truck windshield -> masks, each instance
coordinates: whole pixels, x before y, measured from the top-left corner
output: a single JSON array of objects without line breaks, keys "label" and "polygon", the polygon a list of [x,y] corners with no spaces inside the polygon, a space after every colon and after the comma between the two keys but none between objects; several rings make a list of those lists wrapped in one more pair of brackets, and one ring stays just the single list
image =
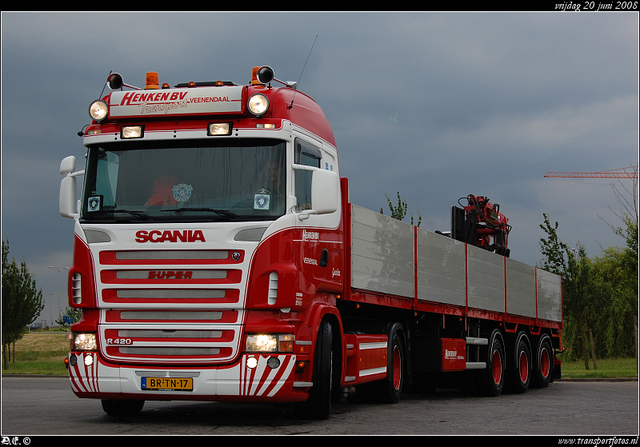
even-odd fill
[{"label": "truck windshield", "polygon": [[178,147],[173,140],[169,144],[154,142],[104,144],[89,147],[81,212],[81,220],[95,222],[186,221],[254,220],[259,219],[272,220],[284,214],[286,197],[285,142],[278,140],[253,140],[236,141],[220,140],[214,146],[211,141],[181,142]]}]

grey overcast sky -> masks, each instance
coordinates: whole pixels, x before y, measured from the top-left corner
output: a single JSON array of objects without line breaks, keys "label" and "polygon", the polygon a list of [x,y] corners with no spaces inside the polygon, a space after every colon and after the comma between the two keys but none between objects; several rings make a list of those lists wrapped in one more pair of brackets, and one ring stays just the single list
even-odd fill
[{"label": "grey overcast sky", "polygon": [[[77,134],[88,121],[88,104],[100,95],[109,70],[120,72],[128,84],[144,85],[146,71],[158,71],[162,83],[224,79],[240,84],[250,81],[251,67],[268,63],[282,80],[298,80],[314,40],[318,36],[298,87],[319,102],[333,126],[339,150],[341,175],[349,178],[351,202],[389,215],[385,194],[393,198],[398,191],[408,203],[410,212],[422,215],[422,228],[448,230],[450,207],[469,194],[487,196],[500,206],[513,228],[510,238],[511,257],[533,265],[541,259],[539,244],[544,212],[559,223],[560,239],[573,246],[580,241],[590,257],[600,254],[602,248],[625,244],[606,224],[621,224],[610,209],[619,210],[611,186],[616,180],[544,179],[546,171],[597,171],[628,167],[638,163],[638,13],[532,12],[372,12],[168,13],[2,12],[2,236],[10,242],[10,255],[26,261],[48,304],[40,319],[49,321],[58,315],[58,272],[47,266],[68,267],[72,262],[73,222],[58,215],[59,163],[64,156],[74,155],[81,161],[85,151]],[[66,307],[66,277],[62,274],[62,308]]]}]

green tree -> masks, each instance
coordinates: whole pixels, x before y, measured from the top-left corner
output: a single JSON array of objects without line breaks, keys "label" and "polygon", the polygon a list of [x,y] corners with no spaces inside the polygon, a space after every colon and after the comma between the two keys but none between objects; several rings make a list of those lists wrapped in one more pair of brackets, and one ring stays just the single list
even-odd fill
[{"label": "green tree", "polygon": [[625,239],[626,248],[612,247],[605,249],[599,257],[594,258],[594,280],[607,289],[606,302],[600,313],[598,333],[601,337],[598,346],[598,355],[605,357],[630,357],[637,355],[635,343],[635,326],[634,317],[637,318],[638,306],[638,222],[637,213],[629,214],[625,212],[620,215],[625,227],[617,227],[614,231]]},{"label": "green tree", "polygon": [[564,281],[567,270],[567,263],[565,254],[569,249],[568,245],[562,242],[557,234],[558,222],[553,225],[549,222],[549,218],[547,214],[543,213],[544,219],[544,223],[539,227],[547,234],[547,238],[540,238],[541,252],[544,257],[541,263],[542,268],[550,272],[562,276]]},{"label": "green tree", "polygon": [[2,338],[4,367],[7,368],[10,353],[9,346],[23,337],[27,325],[33,323],[44,307],[42,295],[42,290],[36,290],[36,281],[29,272],[27,266],[23,260],[19,267],[13,257],[9,262],[9,243],[2,240]]},{"label": "green tree", "polygon": [[563,313],[565,325],[563,344],[571,348],[572,353],[579,352],[580,346],[587,370],[589,357],[587,349],[586,331],[588,330],[591,317],[599,299],[602,295],[602,287],[597,287],[591,280],[592,263],[587,257],[585,247],[578,243],[576,249],[573,249],[561,241],[557,233],[558,223],[552,225],[547,214],[543,214],[545,223],[540,226],[548,237],[540,239],[541,251],[544,256],[541,267],[546,270],[561,276],[563,285]]},{"label": "green tree", "polygon": [[[403,221],[407,214],[408,205],[406,201],[402,199],[399,192],[397,192],[397,203],[395,206],[387,194],[385,194],[391,214],[391,217],[401,221]],[[421,223],[422,218],[420,214],[419,210],[417,210],[418,214],[418,219],[416,225],[419,228]],[[414,220],[413,213],[410,213],[410,221],[411,225],[414,225]]]},{"label": "green tree", "polygon": [[619,236],[625,241],[625,248],[611,247],[603,250],[601,256],[594,258],[594,280],[607,289],[606,302],[598,314],[596,347],[598,356],[606,357],[637,356],[637,322],[638,300],[638,226],[639,216],[638,185],[638,165],[630,166],[636,175],[631,177],[631,182],[626,178],[611,185],[616,201],[619,206],[618,210],[609,207],[613,215],[621,221],[622,225],[615,225],[600,217]]},{"label": "green tree", "polygon": [[545,258],[540,264],[542,268],[560,275],[563,281],[563,309],[564,317],[563,344],[571,358],[585,358],[585,366],[588,370],[587,333],[593,333],[595,357],[600,358],[623,357],[632,357],[636,354],[634,318],[637,314],[638,306],[638,264],[637,241],[637,220],[631,217],[624,220],[626,227],[617,229],[617,233],[625,237],[626,248],[612,247],[603,250],[600,256],[588,258],[583,246],[578,244],[576,249],[571,248],[560,240],[557,233],[558,223],[552,225],[549,221],[548,216],[544,213],[544,224],[540,226],[548,236],[540,240],[541,251]]},{"label": "green tree", "polygon": [[597,335],[596,346],[597,356],[602,358],[615,357],[634,357],[635,351],[634,316],[637,315],[638,302],[637,285],[637,262],[633,263],[632,250],[615,247],[611,247],[604,250],[600,256],[593,258],[592,281],[603,294],[594,324],[594,331]]}]

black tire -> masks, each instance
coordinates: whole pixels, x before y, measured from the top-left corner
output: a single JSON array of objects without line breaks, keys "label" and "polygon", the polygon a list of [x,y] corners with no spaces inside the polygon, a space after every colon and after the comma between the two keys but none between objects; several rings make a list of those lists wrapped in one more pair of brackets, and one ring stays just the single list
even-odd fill
[{"label": "black tire", "polygon": [[508,377],[509,387],[510,391],[520,394],[526,392],[530,385],[532,373],[532,361],[528,338],[524,332],[519,332],[515,340],[514,348],[512,353],[513,357],[510,361],[511,365]]},{"label": "black tire", "polygon": [[313,385],[310,391],[308,400],[304,403],[303,408],[305,416],[314,419],[327,419],[331,412],[334,380],[333,375],[333,334],[332,327],[328,322],[324,321],[321,325],[316,343],[315,354],[313,368]]},{"label": "black tire", "polygon": [[394,326],[390,333],[389,337],[387,361],[387,378],[377,384],[379,392],[379,400],[383,403],[398,403],[400,399],[404,382],[405,370],[405,354],[399,326]]},{"label": "black tire", "polygon": [[504,344],[502,336],[499,330],[495,329],[490,336],[486,356],[487,368],[481,373],[481,385],[483,394],[490,396],[499,396],[502,392],[504,387],[506,366],[506,360]]},{"label": "black tire", "polygon": [[128,400],[106,399],[101,400],[103,410],[109,415],[115,417],[134,416],[140,413],[144,405],[145,401],[143,400]]},{"label": "black tire", "polygon": [[532,377],[534,386],[541,388],[547,387],[552,382],[554,363],[554,358],[553,349],[549,335],[543,335],[539,341],[536,351],[535,360]]}]

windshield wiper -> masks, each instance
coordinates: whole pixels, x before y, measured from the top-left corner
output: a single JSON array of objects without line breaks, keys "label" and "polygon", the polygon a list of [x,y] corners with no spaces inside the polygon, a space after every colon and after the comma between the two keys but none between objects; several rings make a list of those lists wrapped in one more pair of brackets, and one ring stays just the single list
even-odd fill
[{"label": "windshield wiper", "polygon": [[187,208],[167,209],[160,210],[163,212],[172,212],[179,213],[188,211],[193,212],[212,212],[222,216],[230,218],[234,218],[239,217],[234,213],[226,210],[203,207],[204,208]]},{"label": "windshield wiper", "polygon": [[151,216],[146,213],[141,211],[137,211],[122,209],[115,209],[113,210],[109,210],[110,212],[117,213],[127,213],[133,216],[137,217],[142,220],[151,221],[155,220]]},{"label": "windshield wiper", "polygon": [[145,221],[154,221],[153,217],[142,211],[122,209],[110,208],[105,208],[100,210],[89,212],[84,214],[84,218],[91,218],[95,216],[97,218],[102,218],[106,215],[110,215],[112,216],[116,213],[126,213]]}]

